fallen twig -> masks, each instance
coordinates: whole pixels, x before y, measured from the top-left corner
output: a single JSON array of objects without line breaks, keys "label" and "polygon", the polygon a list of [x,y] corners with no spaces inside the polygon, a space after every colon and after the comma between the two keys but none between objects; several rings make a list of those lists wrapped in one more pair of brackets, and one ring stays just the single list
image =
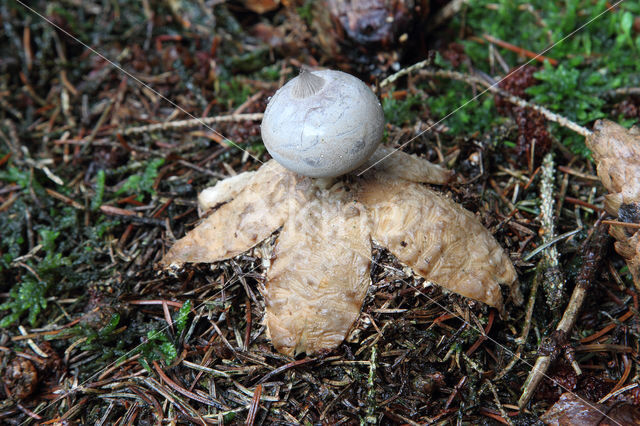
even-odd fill
[{"label": "fallen twig", "polygon": [[471,85],[478,84],[485,86],[487,91],[500,95],[508,101],[518,106],[525,108],[530,108],[544,115],[547,120],[555,122],[562,126],[567,128],[585,137],[593,134],[590,130],[580,125],[541,106],[532,103],[517,96],[513,95],[498,87],[496,83],[493,84],[478,76],[447,70],[423,69],[419,71],[420,76],[446,78],[465,82]]},{"label": "fallen twig", "polygon": [[548,61],[551,65],[556,66],[559,62],[556,60],[531,51],[524,49],[520,47],[496,38],[488,34],[484,34],[483,37],[488,41],[499,46],[534,60],[537,60],[541,62]]},{"label": "fallen twig", "polygon": [[[576,284],[569,302],[562,317],[555,330],[551,338],[560,343],[567,340],[569,334],[574,325],[581,307],[586,297],[589,287],[603,257],[603,246],[608,238],[603,225],[598,224],[594,229],[591,239],[587,240],[584,250],[584,263],[576,279]],[[522,410],[529,401],[546,372],[552,361],[555,354],[551,354],[539,356],[525,383],[523,392],[518,402],[518,406]]]},{"label": "fallen twig", "polygon": [[[554,207],[555,203],[554,194],[554,177],[555,167],[552,153],[548,153],[544,158],[542,168],[540,188],[540,197],[541,201],[540,206],[541,213],[540,217],[542,238],[543,243],[549,243],[555,238]],[[543,287],[545,291],[546,299],[547,303],[552,311],[556,312],[559,308],[564,298],[564,287],[565,281],[562,272],[559,267],[559,254],[556,246],[552,244],[543,251],[545,272],[544,270],[544,282]]]},{"label": "fallen twig", "polygon": [[432,58],[427,59],[419,62],[403,69],[389,76],[383,80],[380,84],[380,88],[383,88],[390,84],[391,84],[401,77],[409,74],[414,71],[419,70],[428,66],[432,64]]},{"label": "fallen twig", "polygon": [[254,121],[260,121],[263,117],[263,113],[254,113],[250,114],[235,114],[212,117],[201,118],[160,123],[128,128],[122,132],[125,136],[160,131],[176,130],[178,129],[183,130],[189,128],[195,128],[204,125],[208,125],[216,123],[227,122]]}]

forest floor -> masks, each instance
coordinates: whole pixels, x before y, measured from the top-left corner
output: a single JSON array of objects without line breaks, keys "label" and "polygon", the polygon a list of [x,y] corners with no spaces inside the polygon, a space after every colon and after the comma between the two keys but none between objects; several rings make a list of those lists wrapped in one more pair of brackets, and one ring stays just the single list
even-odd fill
[{"label": "forest floor", "polygon": [[[327,5],[341,2],[247,0],[243,2],[166,0],[30,1],[0,0],[0,376],[0,422],[8,424],[159,424],[164,423],[335,424],[392,423],[415,424],[535,424],[553,406],[570,400],[619,424],[640,405],[638,294],[625,262],[614,250],[602,221],[604,193],[582,135],[550,121],[530,108],[518,107],[485,89],[478,78],[589,129],[597,118],[607,118],[628,127],[640,120],[640,3],[583,0],[547,1],[453,1],[460,9],[448,10],[444,2],[395,1],[394,20],[375,21],[378,9],[345,11],[353,25],[344,29]],[[174,242],[198,223],[197,192],[225,177],[256,168],[269,158],[260,138],[260,117],[270,97],[304,65],[339,69],[361,77],[380,95],[387,122],[384,142],[454,170],[459,181],[436,190],[474,212],[509,255],[517,270],[524,304],[507,301],[503,315],[485,305],[425,283],[384,249],[373,250],[372,285],[359,318],[345,342],[325,356],[290,358],[276,352],[265,335],[262,262],[254,251],[214,265],[189,265],[176,276],[160,271],[157,264]],[[589,285],[573,330],[564,342],[551,337],[578,279]],[[528,400],[518,406],[528,376],[538,356],[547,354],[553,361]],[[397,72],[423,60],[427,61],[409,72]],[[206,127],[193,119],[209,117]]]}]

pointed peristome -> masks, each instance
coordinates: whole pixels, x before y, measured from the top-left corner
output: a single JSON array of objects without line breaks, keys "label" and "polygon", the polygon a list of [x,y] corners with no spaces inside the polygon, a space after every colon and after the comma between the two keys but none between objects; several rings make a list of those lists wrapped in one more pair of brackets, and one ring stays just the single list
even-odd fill
[{"label": "pointed peristome", "polygon": [[323,88],[325,81],[322,77],[318,76],[303,68],[300,74],[297,78],[291,92],[292,96],[296,98],[306,98],[315,94]]}]

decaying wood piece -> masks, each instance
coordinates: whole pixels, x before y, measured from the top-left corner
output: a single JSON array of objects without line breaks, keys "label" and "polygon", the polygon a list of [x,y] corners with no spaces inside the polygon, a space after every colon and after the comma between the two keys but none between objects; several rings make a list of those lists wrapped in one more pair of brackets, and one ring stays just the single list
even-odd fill
[{"label": "decaying wood piece", "polygon": [[310,355],[331,350],[339,345],[359,315],[370,281],[370,259],[371,255],[370,230],[370,221],[362,205],[353,201],[345,189],[343,182],[327,190],[323,190],[285,223],[274,250],[274,259],[267,273],[266,298],[266,322],[273,345],[279,352],[289,355],[305,352]]},{"label": "decaying wood piece", "polygon": [[377,177],[368,178],[363,182],[358,199],[368,208],[373,222],[372,236],[381,245],[387,248],[401,261],[407,264],[418,274],[428,280],[464,296],[475,299],[502,310],[502,297],[498,283],[506,284],[516,290],[515,284],[517,275],[511,262],[497,242],[473,214],[460,206],[421,185],[405,181],[389,182],[382,174]]},{"label": "decaying wood piece", "polygon": [[453,173],[414,156],[383,148],[374,155],[374,160],[390,156],[359,176],[330,179],[314,179],[298,176],[270,160],[253,174],[242,174],[221,182],[201,194],[200,203],[203,208],[211,207],[213,211],[201,224],[176,243],[161,261],[162,267],[175,269],[188,262],[213,262],[228,259],[254,247],[282,226],[271,257],[264,290],[266,309],[265,319],[270,337],[276,349],[288,355],[305,352],[309,355],[326,352],[340,344],[359,315],[370,282],[371,238],[375,239],[420,275],[450,290],[503,310],[499,283],[510,285],[517,296],[515,270],[500,246],[474,215],[453,202],[428,189],[418,182],[446,183]]},{"label": "decaying wood piece", "polygon": [[[621,222],[640,224],[640,131],[637,127],[629,130],[613,122],[606,120],[600,120],[595,123],[593,134],[586,138],[587,146],[592,150],[594,159],[597,165],[597,173],[603,184],[610,193],[605,196],[605,207],[608,213],[617,217]],[[616,239],[615,249],[626,261],[635,283],[636,287],[640,289],[640,231],[634,228],[617,225],[610,225],[609,233]]]}]

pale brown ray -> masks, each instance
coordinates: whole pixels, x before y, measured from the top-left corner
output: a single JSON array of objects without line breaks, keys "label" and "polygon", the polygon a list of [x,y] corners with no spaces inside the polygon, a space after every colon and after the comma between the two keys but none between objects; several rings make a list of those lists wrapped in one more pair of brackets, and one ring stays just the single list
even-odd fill
[{"label": "pale brown ray", "polygon": [[517,277],[511,261],[493,237],[473,214],[452,201],[419,184],[398,180],[391,183],[383,177],[369,177],[363,180],[358,198],[367,208],[373,222],[372,237],[400,260],[408,265],[418,274],[428,280],[464,296],[478,300],[502,310],[502,298],[498,282],[512,287]]},{"label": "pale brown ray", "polygon": [[291,211],[297,211],[306,201],[307,193],[312,184],[311,180],[288,171],[273,160],[264,164],[250,179],[246,185],[232,200],[221,206],[206,218],[183,238],[176,242],[160,263],[163,266],[179,267],[188,262],[198,263],[219,261],[236,256],[248,250],[268,237],[284,223]]},{"label": "pale brown ray", "polygon": [[274,259],[268,271],[265,296],[266,308],[266,322],[273,345],[280,352],[289,355],[305,352],[310,355],[331,350],[340,344],[359,315],[370,281],[370,257],[371,251],[369,219],[362,205],[352,200],[342,182],[328,190],[322,190],[294,216],[287,221],[278,238],[274,253]]}]

